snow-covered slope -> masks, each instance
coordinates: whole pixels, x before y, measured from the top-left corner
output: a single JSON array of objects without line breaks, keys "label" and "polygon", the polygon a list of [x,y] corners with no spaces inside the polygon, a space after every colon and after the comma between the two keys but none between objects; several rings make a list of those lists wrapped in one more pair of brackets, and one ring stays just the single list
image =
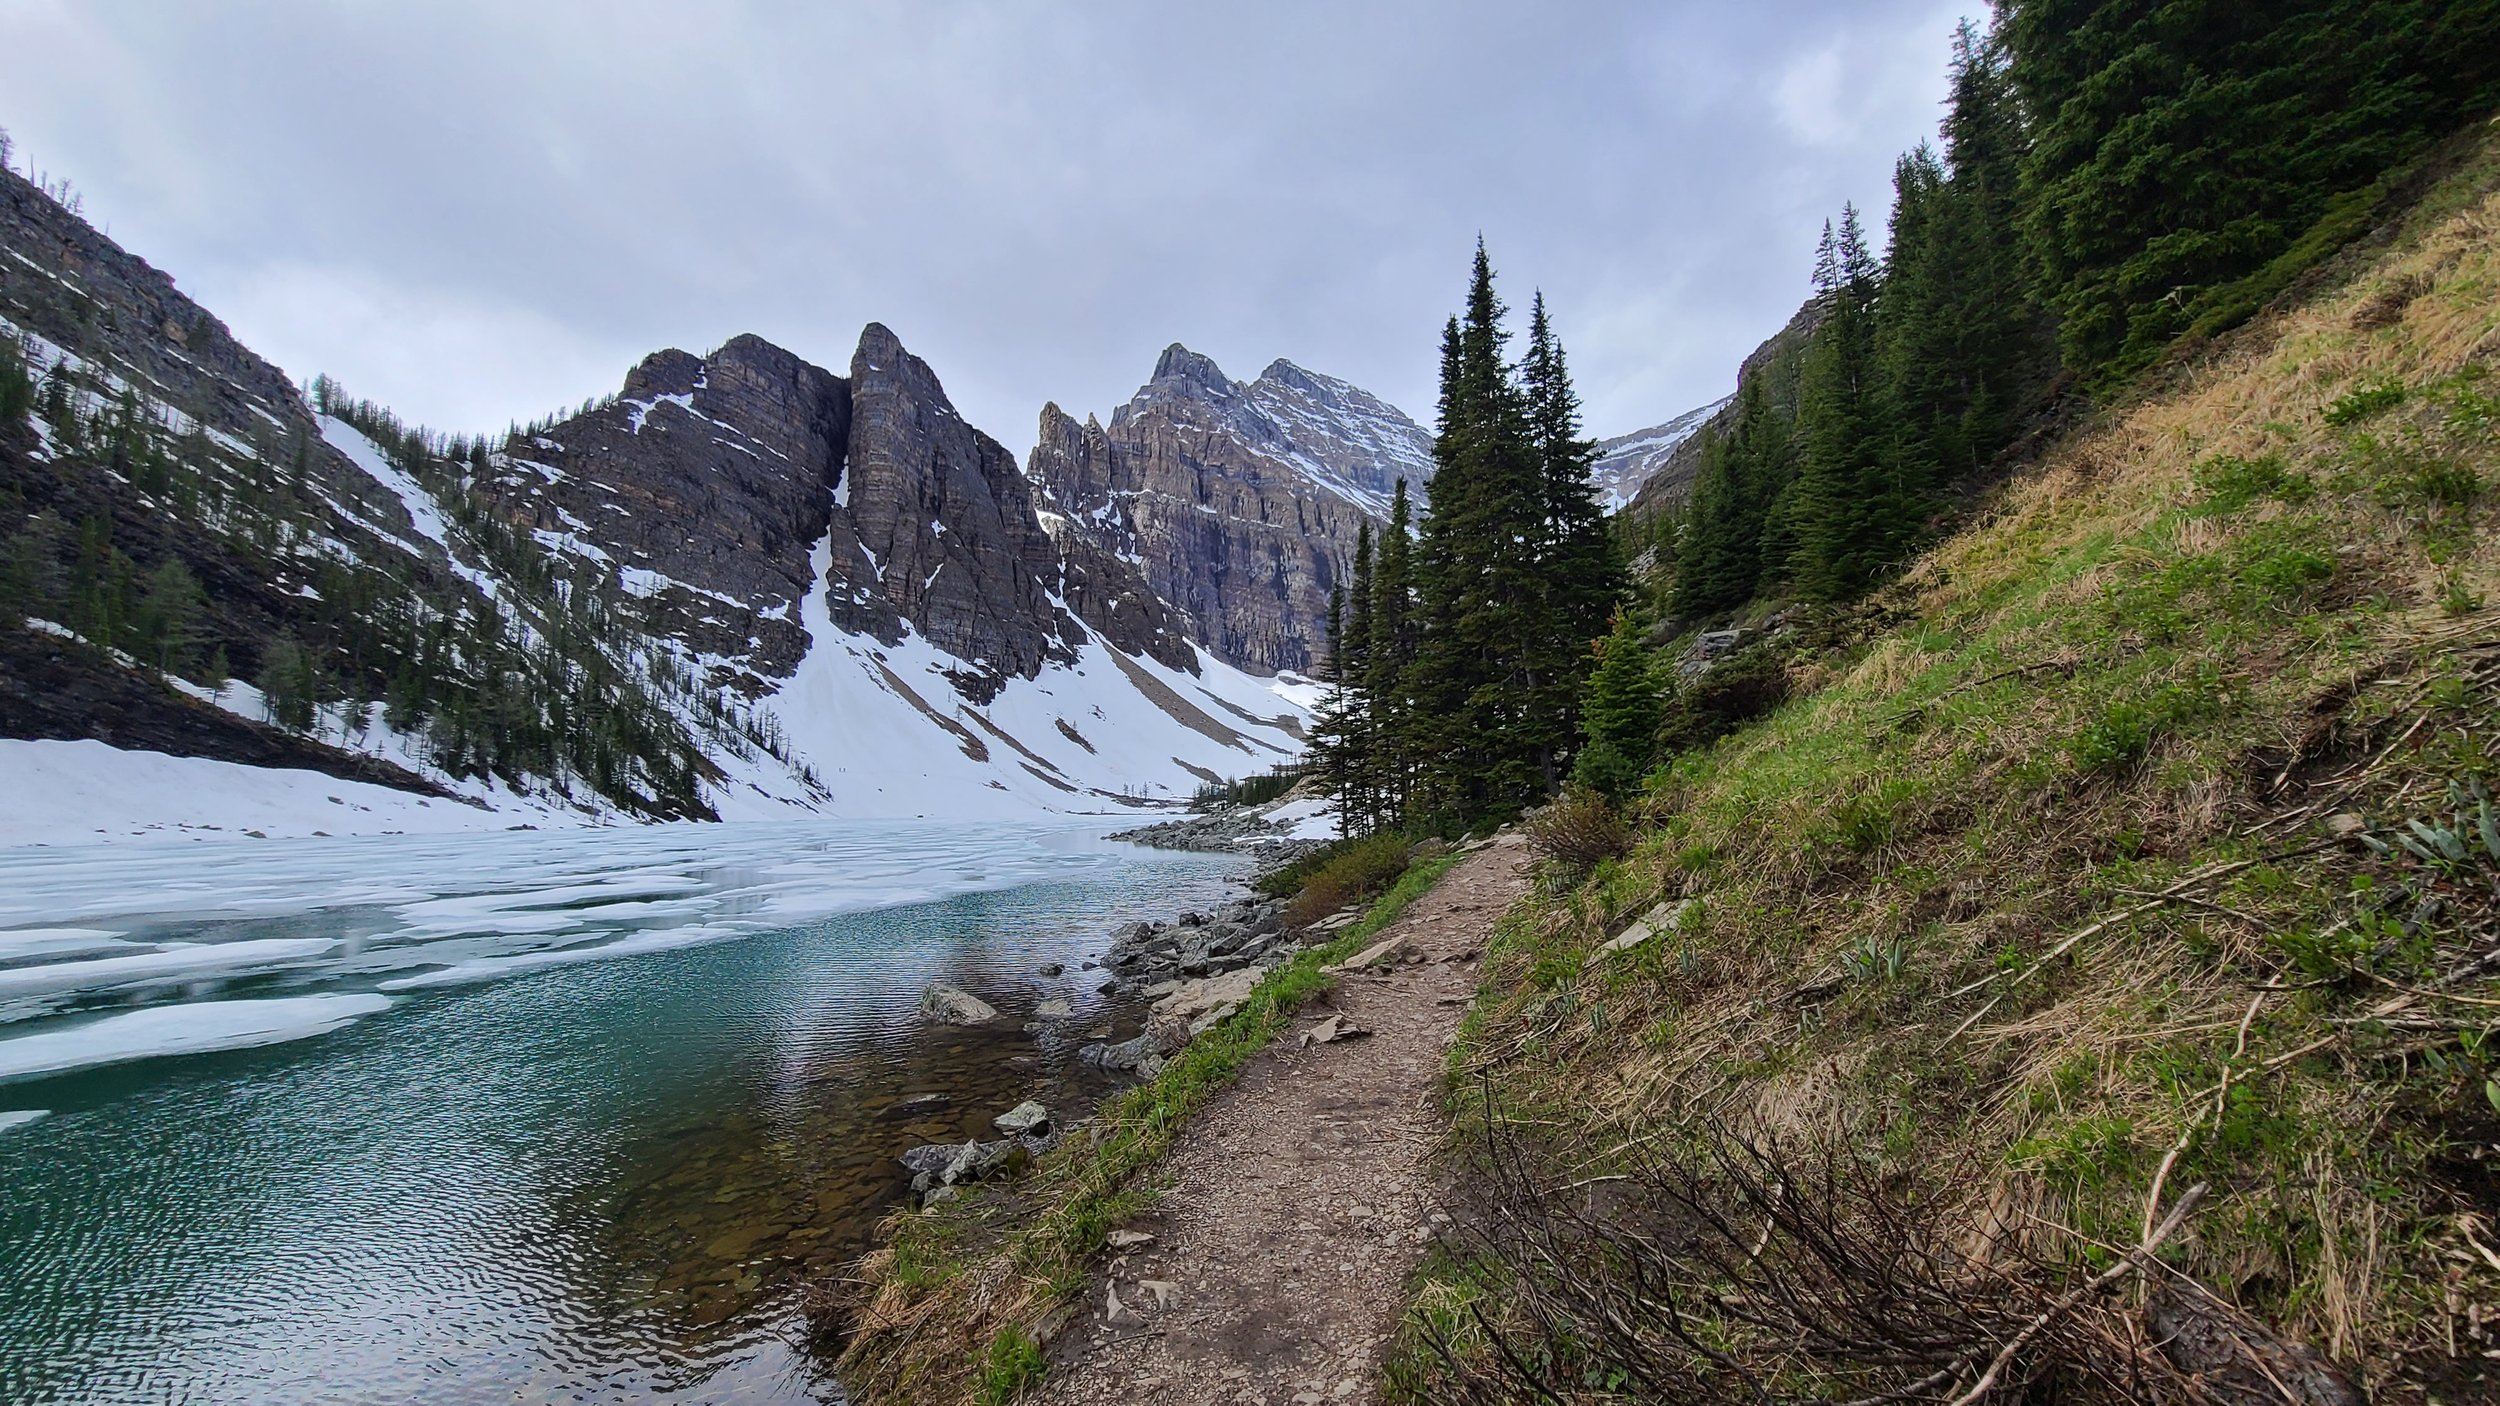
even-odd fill
[{"label": "snow-covered slope", "polygon": [[1659,425],[1602,441],[1592,476],[1600,500],[1609,512],[1618,512],[1632,502],[1642,489],[1676,458],[1676,453],[1733,400],[1731,396],[1684,413]]},{"label": "snow-covered slope", "polygon": [[[1202,654],[1196,676],[1089,638],[1072,664],[1046,666],[1033,678],[1014,677],[984,703],[961,691],[966,664],[914,634],[893,645],[835,629],[818,592],[804,603],[811,647],[794,676],[764,702],[785,728],[795,756],[809,765],[830,795],[814,807],[844,817],[913,816],[1003,817],[1033,813],[1115,811],[1138,802],[1184,800],[1202,781],[1263,771],[1299,756],[1308,704],[1294,685],[1247,675]],[[755,808],[722,796],[724,818],[744,818],[783,803],[757,789]]]}]

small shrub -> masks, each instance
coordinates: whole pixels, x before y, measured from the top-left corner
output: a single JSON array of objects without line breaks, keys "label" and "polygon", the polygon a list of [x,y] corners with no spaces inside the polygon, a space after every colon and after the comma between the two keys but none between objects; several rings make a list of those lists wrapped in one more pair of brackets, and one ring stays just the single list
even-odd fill
[{"label": "small shrub", "polygon": [[1833,841],[1859,855],[1872,853],[1891,841],[1896,831],[1896,817],[1900,808],[1918,789],[1914,782],[1904,777],[1893,777],[1844,801],[1833,811],[1830,822]]},{"label": "small shrub", "polygon": [[1001,1329],[993,1338],[986,1353],[975,1400],[982,1406],[1007,1406],[1041,1383],[1046,1372],[1046,1361],[1035,1340],[1011,1324]]},{"label": "small shrub", "polygon": [[2068,748],[2078,769],[2087,773],[2119,771],[2134,764],[2146,754],[2159,732],[2159,724],[2151,708],[2136,702],[2121,700],[2111,703],[2073,739]]},{"label": "small shrub", "polygon": [[1658,735],[1663,752],[1703,748],[1778,708],[1789,697],[1789,682],[1782,658],[1767,648],[1757,648],[1734,655],[1675,688]]},{"label": "small shrub", "polygon": [[1526,820],[1525,831],[1532,848],[1576,878],[1594,870],[1599,864],[1629,851],[1633,835],[1621,816],[1602,794],[1573,785],[1553,802],[1531,813]]},{"label": "small shrub", "polygon": [[2262,498],[2280,498],[2286,501],[2302,501],[2315,491],[2309,480],[2290,470],[2281,454],[2267,454],[2253,459],[2227,455],[2216,455],[2196,465],[2193,474],[2194,487],[2205,496],[2199,510],[2210,515],[2237,512]]},{"label": "small shrub", "polygon": [[2313,586],[2331,578],[2335,572],[2335,560],[2325,553],[2305,548],[2287,548],[2254,560],[2246,568],[2244,574],[2246,580],[2271,595],[2281,597],[2302,595]]},{"label": "small shrub", "polygon": [[2325,423],[2338,427],[2346,427],[2377,416],[2404,403],[2408,393],[2401,383],[2387,381],[2360,388],[2339,398],[2328,406],[2324,413]]},{"label": "small shrub", "polygon": [[1407,870],[1411,857],[1411,844],[1400,834],[1384,833],[1336,843],[1320,853],[1321,860],[1301,881],[1286,910],[1283,921],[1290,927],[1304,927],[1337,911],[1387,891]]}]

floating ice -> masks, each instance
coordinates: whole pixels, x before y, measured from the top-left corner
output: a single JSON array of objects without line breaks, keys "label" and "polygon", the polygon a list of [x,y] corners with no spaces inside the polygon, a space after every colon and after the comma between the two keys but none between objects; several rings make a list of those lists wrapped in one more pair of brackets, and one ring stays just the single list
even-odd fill
[{"label": "floating ice", "polygon": [[0,1111],[0,1132],[5,1132],[11,1129],[29,1124],[49,1116],[49,1110],[19,1110],[15,1111]]},{"label": "floating ice", "polygon": [[53,1074],[135,1059],[255,1047],[322,1035],[393,1004],[388,996],[366,993],[251,1000],[213,1001],[149,1008],[0,1042],[0,1080]]}]

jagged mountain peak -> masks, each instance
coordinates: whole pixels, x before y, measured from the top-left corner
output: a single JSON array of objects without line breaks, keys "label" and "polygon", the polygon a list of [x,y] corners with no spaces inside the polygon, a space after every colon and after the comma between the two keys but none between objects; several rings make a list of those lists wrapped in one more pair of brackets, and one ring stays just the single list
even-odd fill
[{"label": "jagged mountain peak", "polygon": [[1082,428],[1056,406],[1046,407],[1028,474],[1050,507],[1056,535],[1137,565],[1197,642],[1228,663],[1259,671],[1308,670],[1319,662],[1330,590],[1343,583],[1362,522],[1385,520],[1395,482],[1404,477],[1418,492],[1432,472],[1431,437],[1402,412],[1355,386],[1279,358],[1248,384],[1228,379],[1213,360],[1176,342],[1159,355],[1151,378],[1103,424],[1089,417]]},{"label": "jagged mountain peak", "polygon": [[1201,389],[1228,393],[1236,388],[1213,359],[1178,342],[1173,342],[1161,353],[1150,378],[1150,384],[1171,381],[1179,381]]}]

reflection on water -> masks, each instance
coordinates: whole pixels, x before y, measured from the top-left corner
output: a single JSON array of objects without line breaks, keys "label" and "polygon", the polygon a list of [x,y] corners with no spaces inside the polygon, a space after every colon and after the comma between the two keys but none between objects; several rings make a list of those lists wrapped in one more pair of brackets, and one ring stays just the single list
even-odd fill
[{"label": "reflection on water", "polygon": [[[599,883],[599,857],[570,838],[551,862],[527,862],[538,836],[504,838],[490,884],[447,881],[443,841],[429,841],[421,872],[392,871],[385,851],[354,850],[352,876],[296,859],[304,907],[287,912],[267,874],[243,873],[235,891],[249,916],[185,918],[134,873],[114,875],[128,919],[87,886],[111,868],[95,859],[44,910],[0,911],[9,928],[75,924],[121,942],[323,940],[323,949],[222,979],[170,949],[188,973],[24,997],[0,1030],[0,1067],[12,1036],[110,1019],[99,1011],[218,1005],[240,995],[391,991],[388,1010],[299,1042],[98,1067],[0,1085],[0,1111],[50,1109],[45,1119],[0,1129],[0,1401],[808,1401],[837,1395],[799,1348],[798,1286],[846,1261],[902,1184],[890,1158],[907,1144],[984,1133],[989,1118],[1030,1094],[1067,1109],[1105,1091],[1072,1053],[1094,1031],[1133,1024],[1133,1012],[1105,1008],[1080,964],[1118,923],[1213,901],[1230,869],[1225,861],[1104,846],[1062,828],[929,829],[915,844],[945,872],[897,858],[914,841],[826,827],[727,837],[715,864],[684,831],[661,866],[624,831],[610,865],[666,899],[563,892]],[[1009,1016],[981,1030],[927,1028],[915,1017],[917,994],[932,979],[966,986]],[[570,943],[529,945],[513,914],[580,913],[659,900],[678,904],[664,920],[640,908],[564,929]],[[865,910],[793,882],[783,847],[809,847],[817,887],[875,895],[978,890]],[[1020,1028],[1040,1000],[1074,999],[1078,1016],[1029,1035]],[[953,1096],[943,1110],[892,1119],[893,1103],[929,1091]],[[735,920],[737,939],[670,944],[669,934]],[[9,959],[0,929],[0,978],[51,957]],[[25,873],[22,855],[0,855],[0,885]],[[872,876],[845,879],[846,848]]]}]

